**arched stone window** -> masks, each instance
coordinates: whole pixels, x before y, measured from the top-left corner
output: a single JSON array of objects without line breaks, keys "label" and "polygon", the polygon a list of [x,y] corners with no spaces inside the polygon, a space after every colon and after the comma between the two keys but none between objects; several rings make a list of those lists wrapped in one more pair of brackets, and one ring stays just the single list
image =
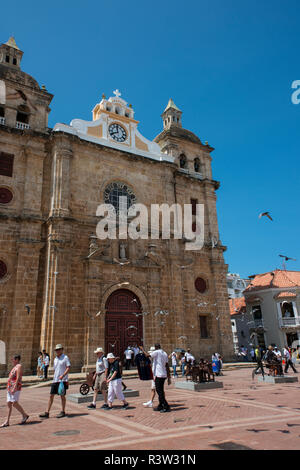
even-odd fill
[{"label": "arched stone window", "polygon": [[194,171],[198,173],[201,173],[202,172],[202,168],[201,163],[199,158],[198,157],[194,159]]},{"label": "arched stone window", "polygon": [[180,168],[185,169],[187,168],[187,159],[185,155],[183,154],[181,154],[179,158],[179,160]]},{"label": "arched stone window", "polygon": [[24,105],[20,105],[18,108],[16,120],[18,122],[26,124],[29,124],[29,115],[30,111],[28,107]]}]

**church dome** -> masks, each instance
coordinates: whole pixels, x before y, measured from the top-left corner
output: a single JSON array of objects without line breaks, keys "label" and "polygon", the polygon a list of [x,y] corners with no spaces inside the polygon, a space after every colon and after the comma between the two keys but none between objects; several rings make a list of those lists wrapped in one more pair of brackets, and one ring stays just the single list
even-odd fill
[{"label": "church dome", "polygon": [[190,141],[191,142],[201,144],[201,141],[195,134],[188,130],[183,128],[176,125],[172,125],[168,128],[163,130],[159,135],[155,137],[154,141],[158,143],[162,140],[168,137],[173,137]]},{"label": "church dome", "polygon": [[19,84],[25,85],[37,90],[40,90],[40,87],[38,83],[33,77],[26,73],[18,69],[13,69],[9,68],[4,65],[0,64],[0,79],[4,80],[8,80],[16,82]]}]

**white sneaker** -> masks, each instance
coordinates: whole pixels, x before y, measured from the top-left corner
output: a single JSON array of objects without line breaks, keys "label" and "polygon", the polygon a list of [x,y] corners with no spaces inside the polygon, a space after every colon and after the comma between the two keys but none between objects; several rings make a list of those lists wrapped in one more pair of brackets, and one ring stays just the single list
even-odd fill
[{"label": "white sneaker", "polygon": [[152,401],[147,401],[149,402],[143,403],[143,406],[148,407],[153,407],[153,405]]}]

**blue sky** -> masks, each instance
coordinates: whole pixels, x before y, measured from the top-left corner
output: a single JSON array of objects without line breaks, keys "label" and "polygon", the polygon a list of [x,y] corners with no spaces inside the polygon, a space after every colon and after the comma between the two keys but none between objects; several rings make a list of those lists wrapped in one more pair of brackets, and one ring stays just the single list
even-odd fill
[{"label": "blue sky", "polygon": [[[146,2],[139,0],[106,2],[99,0],[51,2],[14,0],[14,13],[7,2],[1,5],[1,16],[6,20],[1,25],[1,43],[14,33],[17,44],[24,52],[22,67],[55,95],[51,106],[50,127],[57,122],[69,123],[73,118],[91,119],[91,110],[104,93],[109,96],[114,88],[120,88],[123,98],[133,105],[140,124],[140,132],[152,140],[163,128],[160,115],[171,96],[183,113],[183,126],[209,142],[216,149],[213,153],[213,177],[222,183],[217,193],[220,230],[222,242],[228,247],[225,258],[231,272],[238,272],[244,276],[270,270],[281,266],[280,253],[296,258],[297,262],[288,262],[289,269],[300,270],[300,255],[299,240],[300,106],[291,103],[291,85],[294,80],[300,80],[299,44],[300,34],[300,2],[296,0],[194,0],[185,2],[172,0]],[[268,209],[274,218],[274,223],[265,218],[258,220],[258,214]]]}]

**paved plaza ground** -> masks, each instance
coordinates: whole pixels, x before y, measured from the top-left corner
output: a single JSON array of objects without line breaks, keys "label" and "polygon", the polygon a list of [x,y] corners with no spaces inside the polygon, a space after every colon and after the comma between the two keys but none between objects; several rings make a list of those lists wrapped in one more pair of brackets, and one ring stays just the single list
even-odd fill
[{"label": "paved plaza ground", "polygon": [[[113,410],[109,411],[100,410],[101,401],[96,410],[88,410],[86,404],[78,404],[67,402],[67,417],[60,419],[55,417],[60,410],[60,398],[56,396],[49,420],[41,420],[38,415],[46,409],[49,393],[49,387],[27,387],[22,390],[20,402],[30,416],[29,423],[19,427],[20,417],[14,409],[10,427],[0,429],[0,449],[94,450],[98,449],[119,450],[145,449],[150,450],[186,450],[202,449],[213,450],[225,448],[276,449],[300,449],[300,383],[276,385],[259,384],[251,379],[251,369],[238,369],[224,372],[224,376],[216,379],[224,382],[224,388],[200,393],[174,389],[174,379],[171,386],[166,386],[166,395],[171,407],[171,412],[162,414],[141,404],[149,399],[150,382],[142,382],[137,379],[126,379],[127,387],[140,390],[140,396],[128,399],[130,406],[127,410],[121,409],[119,401]],[[6,415],[6,390],[0,390],[0,418],[2,424]],[[80,387],[76,384],[71,386],[68,393],[77,393]]]}]

